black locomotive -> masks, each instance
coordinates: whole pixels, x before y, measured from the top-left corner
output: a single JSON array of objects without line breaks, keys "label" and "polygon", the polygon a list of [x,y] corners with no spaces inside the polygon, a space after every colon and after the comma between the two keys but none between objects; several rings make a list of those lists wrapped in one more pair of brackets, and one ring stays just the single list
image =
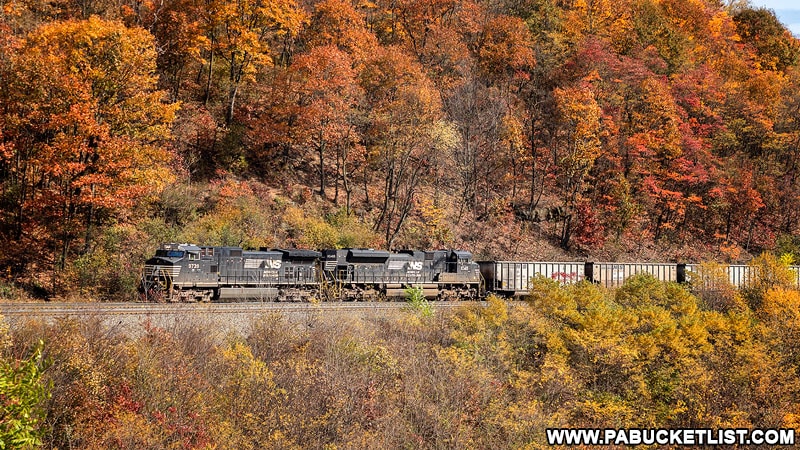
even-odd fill
[{"label": "black locomotive", "polygon": [[440,299],[477,298],[480,293],[482,280],[478,264],[474,262],[469,252],[453,250],[427,251],[409,251],[392,252],[368,249],[323,250],[320,263],[326,288],[324,290],[330,297],[349,300],[363,300],[383,296],[390,298],[401,298],[409,287],[422,288],[425,297]]},{"label": "black locomotive", "polygon": [[469,252],[452,250],[391,252],[371,249],[342,249],[317,251],[290,249],[250,251],[237,247],[221,247],[174,244],[163,244],[154,257],[146,261],[140,285],[140,291],[145,301],[167,301],[172,302],[257,300],[266,301],[359,300],[402,298],[409,287],[421,287],[425,296],[432,299],[478,298],[482,290],[482,279],[479,267]]}]

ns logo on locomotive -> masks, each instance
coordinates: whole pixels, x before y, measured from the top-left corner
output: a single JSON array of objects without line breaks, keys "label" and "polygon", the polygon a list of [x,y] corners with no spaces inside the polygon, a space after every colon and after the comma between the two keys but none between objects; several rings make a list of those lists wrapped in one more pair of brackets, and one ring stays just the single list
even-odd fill
[{"label": "ns logo on locomotive", "polygon": [[268,301],[353,300],[402,298],[407,287],[421,287],[426,297],[433,299],[476,299],[482,294],[483,281],[479,267],[469,252],[454,250],[420,251],[405,250],[396,252],[368,249],[334,249],[319,251],[295,249],[282,249],[251,251],[229,246],[202,246],[170,243],[162,245],[154,257],[146,261],[139,289],[143,300],[176,302],[261,300]]}]

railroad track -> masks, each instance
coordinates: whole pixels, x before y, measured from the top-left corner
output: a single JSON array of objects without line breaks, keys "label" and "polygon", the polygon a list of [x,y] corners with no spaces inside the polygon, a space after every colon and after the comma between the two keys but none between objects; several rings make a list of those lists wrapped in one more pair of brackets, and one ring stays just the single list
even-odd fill
[{"label": "railroad track", "polygon": [[[22,303],[0,303],[0,314],[8,318],[31,317],[111,315],[165,315],[188,314],[230,314],[276,312],[335,311],[363,311],[394,310],[407,307],[406,302],[331,302],[309,303],[264,302],[216,303],[177,303],[167,304],[120,302],[114,303],[77,303],[26,302]],[[435,309],[451,309],[470,304],[477,305],[485,305],[485,302],[437,302],[432,304]]]}]

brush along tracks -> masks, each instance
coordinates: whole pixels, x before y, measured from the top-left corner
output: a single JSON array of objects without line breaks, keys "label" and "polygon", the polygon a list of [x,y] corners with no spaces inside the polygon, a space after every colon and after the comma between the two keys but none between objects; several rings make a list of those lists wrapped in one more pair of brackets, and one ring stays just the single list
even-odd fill
[{"label": "brush along tracks", "polygon": [[[309,303],[253,302],[231,303],[185,303],[163,304],[141,303],[76,303],[27,302],[23,303],[0,303],[0,313],[7,318],[40,317],[75,317],[105,315],[159,315],[206,314],[210,315],[251,313],[255,315],[273,312],[335,311],[366,311],[395,310],[407,307],[406,302],[331,302]],[[433,305],[437,309],[452,309],[466,305],[485,305],[486,302],[470,301],[460,302],[438,302]]]}]

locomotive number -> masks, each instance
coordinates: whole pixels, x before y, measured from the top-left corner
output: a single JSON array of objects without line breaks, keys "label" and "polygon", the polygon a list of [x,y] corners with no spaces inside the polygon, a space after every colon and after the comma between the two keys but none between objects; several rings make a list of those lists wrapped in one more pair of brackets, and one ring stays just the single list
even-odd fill
[{"label": "locomotive number", "polygon": [[200,265],[198,264],[188,264],[188,269],[190,270],[195,269],[199,269],[200,267]]},{"label": "locomotive number", "polygon": [[413,270],[418,271],[422,270],[423,266],[423,262],[421,261],[413,261],[409,263],[409,270]]}]

